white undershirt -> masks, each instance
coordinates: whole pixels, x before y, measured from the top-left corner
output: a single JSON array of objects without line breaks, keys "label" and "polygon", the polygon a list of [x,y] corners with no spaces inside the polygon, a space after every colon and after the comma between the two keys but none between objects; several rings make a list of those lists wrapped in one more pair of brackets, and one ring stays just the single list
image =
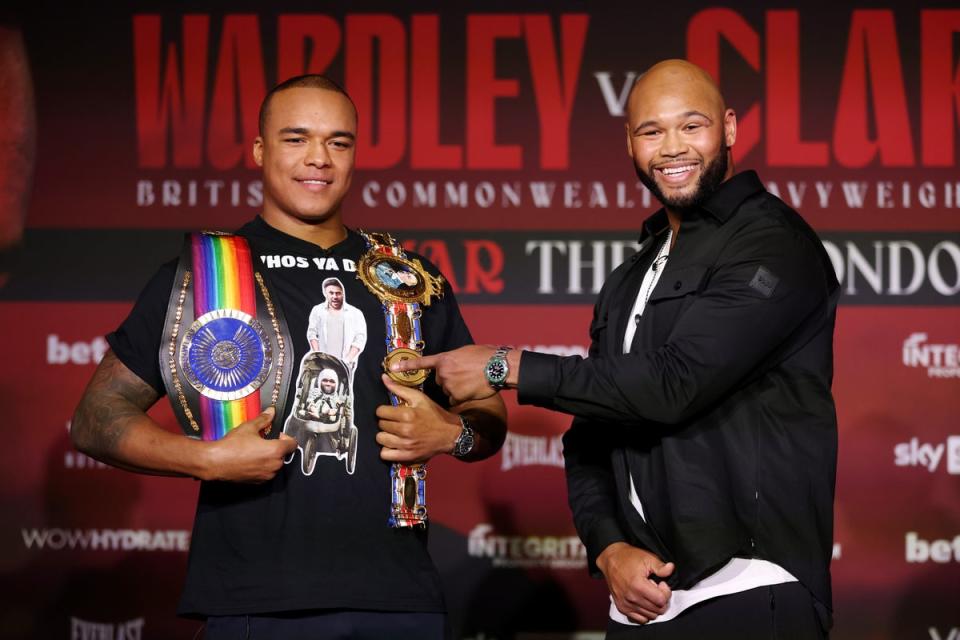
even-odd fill
[{"label": "white undershirt", "polygon": [[639,320],[643,313],[647,302],[665,267],[668,258],[673,230],[669,229],[664,243],[644,276],[643,280],[626,327],[623,344],[623,353],[629,353]]},{"label": "white undershirt", "polygon": [[[688,589],[673,591],[665,612],[647,624],[670,621],[692,605],[720,596],[733,594],[759,587],[798,581],[795,577],[777,564],[757,558],[743,558],[735,557],[721,568]],[[631,320],[627,322],[623,343],[623,353],[628,354],[635,334],[639,318],[643,313],[650,295],[665,267],[672,236],[671,230],[658,254],[645,275],[631,313]],[[631,476],[629,500],[642,518],[646,521],[643,507]],[[611,597],[609,616],[615,622],[627,625],[637,625],[618,610]]]},{"label": "white undershirt", "polygon": [[[673,591],[665,612],[647,624],[666,622],[678,616],[685,610],[701,602],[721,596],[742,592],[755,588],[798,581],[795,577],[777,564],[757,558],[743,558],[735,557],[717,571],[703,579],[688,589]],[[637,625],[618,610],[611,597],[609,612],[610,619],[623,625]],[[630,481],[630,502],[645,521],[643,509],[631,476]]]}]

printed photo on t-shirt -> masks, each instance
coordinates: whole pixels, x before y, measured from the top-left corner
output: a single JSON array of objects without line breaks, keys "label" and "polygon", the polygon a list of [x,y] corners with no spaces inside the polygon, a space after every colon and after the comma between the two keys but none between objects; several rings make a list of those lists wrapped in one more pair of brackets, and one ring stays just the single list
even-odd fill
[{"label": "printed photo on t-shirt", "polygon": [[[358,434],[358,429],[353,423],[353,380],[359,358],[366,344],[367,331],[365,318],[360,310],[346,302],[343,284],[338,278],[330,277],[322,282],[324,301],[314,306],[309,315],[307,334],[310,350],[301,360],[293,406],[284,423],[284,432],[296,440],[301,458],[301,470],[306,475],[312,475],[320,456],[331,456],[345,461],[347,473],[353,474],[355,470]],[[290,464],[296,457],[296,452],[285,461]]]}]

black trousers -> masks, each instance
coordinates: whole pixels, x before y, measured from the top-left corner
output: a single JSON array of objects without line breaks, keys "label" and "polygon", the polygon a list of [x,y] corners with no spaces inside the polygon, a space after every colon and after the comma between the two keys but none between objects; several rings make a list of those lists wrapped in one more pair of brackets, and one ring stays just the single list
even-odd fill
[{"label": "black trousers", "polygon": [[739,593],[723,596],[697,604],[670,621],[638,626],[623,625],[610,620],[606,635],[609,640],[681,640],[707,638],[714,640],[820,640],[828,638],[828,633],[820,619],[811,594],[798,582],[760,587]]},{"label": "black trousers", "polygon": [[442,613],[361,611],[332,611],[314,614],[217,616],[208,618],[202,638],[206,640],[381,640],[387,638],[411,638],[431,640],[443,640],[449,635],[446,630],[446,616]]}]

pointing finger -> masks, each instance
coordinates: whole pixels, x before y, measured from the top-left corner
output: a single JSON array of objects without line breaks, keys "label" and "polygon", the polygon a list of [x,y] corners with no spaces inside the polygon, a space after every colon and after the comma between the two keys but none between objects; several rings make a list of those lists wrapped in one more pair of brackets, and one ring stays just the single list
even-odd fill
[{"label": "pointing finger", "polygon": [[415,358],[403,359],[391,364],[390,369],[395,372],[402,372],[411,371],[419,369],[435,369],[439,361],[440,354]]}]

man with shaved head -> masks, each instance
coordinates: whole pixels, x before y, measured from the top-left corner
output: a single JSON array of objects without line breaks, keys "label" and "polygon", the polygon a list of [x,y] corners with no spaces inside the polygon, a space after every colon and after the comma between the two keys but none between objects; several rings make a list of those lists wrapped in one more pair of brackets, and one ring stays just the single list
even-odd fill
[{"label": "man with shaved head", "polygon": [[653,66],[637,80],[628,101],[627,150],[638,176],[664,206],[643,222],[638,252],[608,276],[595,307],[588,359],[475,346],[403,363],[399,368],[433,367],[444,390],[456,401],[485,397],[503,388],[517,388],[519,401],[573,414],[574,421],[564,440],[570,505],[594,575],[605,577],[611,596],[608,638],[826,638],[832,617],[830,572],[837,436],[832,394],[832,341],[839,285],[818,237],[796,212],[766,190],[753,170],[735,174],[730,151],[736,140],[738,122],[707,72],[683,60],[668,60]]}]

